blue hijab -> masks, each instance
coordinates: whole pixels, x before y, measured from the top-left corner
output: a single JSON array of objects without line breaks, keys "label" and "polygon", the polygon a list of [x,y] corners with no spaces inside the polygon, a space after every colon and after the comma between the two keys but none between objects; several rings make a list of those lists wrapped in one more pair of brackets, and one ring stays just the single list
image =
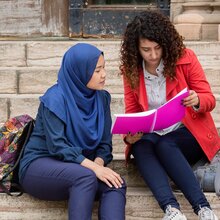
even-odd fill
[{"label": "blue hijab", "polygon": [[100,56],[102,52],[94,46],[84,43],[79,43],[70,48],[64,55],[61,67],[58,74],[58,79],[56,84],[47,90],[45,94],[39,99],[43,104],[66,124],[66,133],[68,140],[72,146],[91,150],[95,149],[101,140],[104,129],[104,110],[102,92],[97,90],[93,90],[86,87],[93,74]]}]

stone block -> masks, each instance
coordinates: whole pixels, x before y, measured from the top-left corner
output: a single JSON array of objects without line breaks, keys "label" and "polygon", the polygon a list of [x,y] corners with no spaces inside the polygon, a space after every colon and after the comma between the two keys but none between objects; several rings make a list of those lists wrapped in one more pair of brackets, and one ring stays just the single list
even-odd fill
[{"label": "stone block", "polygon": [[218,26],[218,41],[220,41],[220,23]]},{"label": "stone block", "polygon": [[8,98],[1,97],[0,100],[0,123],[1,123],[5,122],[8,118],[9,114],[8,116]]},{"label": "stone block", "polygon": [[177,24],[175,25],[177,32],[178,30],[179,34],[183,36],[185,40],[188,40],[197,41],[201,40],[201,24]]},{"label": "stone block", "polygon": [[216,94],[218,95],[215,95],[216,101],[216,105],[214,109],[211,113],[214,121],[216,123],[220,123],[220,116],[219,118],[220,114],[220,94]]},{"label": "stone block", "polygon": [[[102,51],[104,52],[104,56],[106,60],[106,61],[110,62],[112,66],[118,66],[119,62],[119,53],[121,42],[121,40],[116,40],[114,41],[97,41],[95,42],[91,41],[87,42],[93,44],[96,46]],[[113,64],[115,65],[112,65]]]},{"label": "stone block", "polygon": [[10,94],[11,93],[17,93],[17,76],[16,71],[8,68],[9,69],[0,69],[0,93]]},{"label": "stone block", "polygon": [[52,67],[59,67],[62,61],[62,58],[65,52],[70,46],[76,44],[72,42],[54,42],[56,41],[49,42],[45,41],[45,42],[38,41],[40,42],[31,42],[27,44],[27,66],[31,67],[35,66]]},{"label": "stone block", "polygon": [[34,118],[36,117],[37,112],[39,104],[39,95],[33,96],[27,95],[29,96],[22,95],[18,95],[10,98],[10,116],[8,117],[13,117],[17,115],[26,114],[28,114]]},{"label": "stone block", "polygon": [[[198,55],[196,56],[207,56],[208,61],[209,60],[214,58],[220,60],[220,43],[215,41],[205,41],[201,42],[191,41],[185,41],[184,43],[190,48]],[[214,57],[209,57],[211,55]]]},{"label": "stone block", "polygon": [[211,68],[215,69],[220,66],[220,56],[216,54],[217,55],[212,55],[206,54],[208,55],[198,55],[197,57],[201,64],[204,69]]},{"label": "stone block", "polygon": [[18,70],[19,80],[19,88],[18,93],[23,94],[42,94],[51,86],[56,83],[57,79],[57,75],[58,69],[53,69],[37,68],[39,69],[33,68],[27,68],[29,69],[22,70]]},{"label": "stone block", "polygon": [[[28,43],[27,48],[27,65],[30,66],[48,66],[46,67],[60,66],[62,59],[63,56],[67,49],[76,44],[77,43],[82,43],[79,41],[70,41],[48,42],[44,41],[46,42],[34,42]],[[104,55],[107,62],[106,63],[106,67],[109,66],[118,66],[119,50],[119,45],[120,41],[111,41],[107,42],[99,41],[86,41],[86,43],[90,43],[96,46],[102,51],[104,52]]]},{"label": "stone block", "polygon": [[122,78],[119,72],[119,68],[118,67],[114,68],[114,67],[112,68],[108,66],[107,68],[106,66],[106,80],[105,89],[109,91],[111,95],[112,94],[116,93],[120,94],[123,93],[123,83]]},{"label": "stone block", "polygon": [[215,95],[220,94],[220,68],[218,69],[217,67],[216,69],[212,68],[213,69],[209,68],[208,69],[204,69],[207,79],[211,87],[212,91]]},{"label": "stone block", "polygon": [[0,65],[1,67],[5,67],[26,66],[25,49],[25,43],[19,42],[0,41]]},{"label": "stone block", "polygon": [[[212,11],[210,6],[204,6],[202,11],[200,7],[199,9],[198,7],[201,3],[195,7],[190,5],[188,5],[184,4],[185,11],[181,14],[175,17],[174,19],[174,23],[177,24],[218,24],[219,22],[219,13],[212,14]],[[192,4],[194,4],[193,2]]]},{"label": "stone block", "polygon": [[[218,25],[216,24],[202,24],[202,35],[201,39],[204,40],[218,40]],[[219,23],[220,21],[220,13],[219,15]]]},{"label": "stone block", "polygon": [[114,134],[112,139],[113,145],[113,154],[119,154],[117,153],[121,154],[124,154],[125,146],[125,144],[123,140],[121,135],[115,134]]},{"label": "stone block", "polygon": [[114,154],[114,156],[113,160],[108,166],[112,169],[118,173],[125,179],[128,186],[131,187],[145,187],[146,185],[139,172],[137,169],[137,168],[134,161],[132,159],[130,163],[126,164],[124,154]]},{"label": "stone block", "polygon": [[111,104],[111,110],[112,116],[114,119],[114,114],[117,114],[124,113],[124,105],[123,94],[114,94],[112,95]]},{"label": "stone block", "polygon": [[[46,68],[48,67],[38,67],[40,68],[32,67],[28,67],[30,68],[23,69],[19,69],[17,70],[18,76],[18,83],[19,87],[18,92],[20,94],[41,94],[45,92],[47,88],[56,83],[57,79],[57,76],[59,69],[58,67]],[[111,93],[111,94],[118,93],[123,93],[123,88],[122,79],[120,75],[119,74],[119,70],[116,66],[116,68],[108,66],[107,68],[106,66],[106,80],[105,89]]]},{"label": "stone block", "polygon": [[41,219],[54,220],[66,220],[67,218],[67,202],[65,201],[58,202],[60,201],[52,202],[48,201],[38,200],[26,194],[25,194],[20,197],[11,197],[4,193],[0,193],[0,199],[1,197],[0,204],[1,206],[0,213],[1,211],[0,220],[30,220],[28,219],[37,220]]}]

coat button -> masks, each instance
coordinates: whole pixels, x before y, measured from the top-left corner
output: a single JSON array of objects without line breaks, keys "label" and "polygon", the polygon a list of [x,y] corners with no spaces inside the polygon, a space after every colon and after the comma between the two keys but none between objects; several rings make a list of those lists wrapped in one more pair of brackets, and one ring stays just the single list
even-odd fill
[{"label": "coat button", "polygon": [[196,119],[197,117],[198,116],[194,113],[191,114],[193,115],[191,115],[193,119]]},{"label": "coat button", "polygon": [[213,135],[210,133],[208,133],[207,136],[210,140],[211,139],[213,138]]}]

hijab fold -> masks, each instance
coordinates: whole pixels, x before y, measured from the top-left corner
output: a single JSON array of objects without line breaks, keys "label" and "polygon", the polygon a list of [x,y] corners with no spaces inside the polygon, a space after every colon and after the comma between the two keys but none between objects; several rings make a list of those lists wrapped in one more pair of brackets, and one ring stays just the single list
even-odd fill
[{"label": "hijab fold", "polygon": [[100,91],[87,88],[87,84],[91,78],[95,70],[99,57],[103,54],[99,49],[92,45],[84,43],[79,43],[70,48],[64,55],[58,75],[58,79],[56,84],[47,90],[45,94],[39,100],[51,111],[65,123],[66,127],[66,134],[69,142],[71,143],[73,147],[79,147],[92,150],[96,148],[100,141],[104,130],[104,110],[102,92]]}]

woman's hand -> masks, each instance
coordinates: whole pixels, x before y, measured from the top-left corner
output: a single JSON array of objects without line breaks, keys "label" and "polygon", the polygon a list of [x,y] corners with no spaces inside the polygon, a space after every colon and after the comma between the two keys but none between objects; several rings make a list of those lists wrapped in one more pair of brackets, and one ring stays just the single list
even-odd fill
[{"label": "woman's hand", "polygon": [[122,187],[123,180],[122,179],[119,174],[114,171],[111,169],[107,167],[101,166],[97,167],[94,171],[96,174],[97,178],[104,182],[110,187],[115,186],[113,187],[118,188]]},{"label": "woman's hand", "polygon": [[122,179],[119,174],[114,171],[111,169],[102,165],[98,164],[98,160],[100,163],[100,160],[99,159],[103,160],[100,158],[98,159],[96,158],[94,162],[86,158],[82,161],[81,165],[90,169],[96,174],[97,178],[104,182],[105,183],[110,187],[114,187],[113,186],[116,188],[122,187],[123,180]]},{"label": "woman's hand", "polygon": [[130,133],[127,134],[125,138],[125,141],[129,143],[129,144],[133,144],[139,140],[140,140],[143,135],[143,132],[139,132],[133,135]]},{"label": "woman's hand", "polygon": [[193,90],[189,90],[189,96],[184,99],[183,101],[183,105],[187,107],[194,107],[199,108],[200,101],[199,100],[198,94]]}]

